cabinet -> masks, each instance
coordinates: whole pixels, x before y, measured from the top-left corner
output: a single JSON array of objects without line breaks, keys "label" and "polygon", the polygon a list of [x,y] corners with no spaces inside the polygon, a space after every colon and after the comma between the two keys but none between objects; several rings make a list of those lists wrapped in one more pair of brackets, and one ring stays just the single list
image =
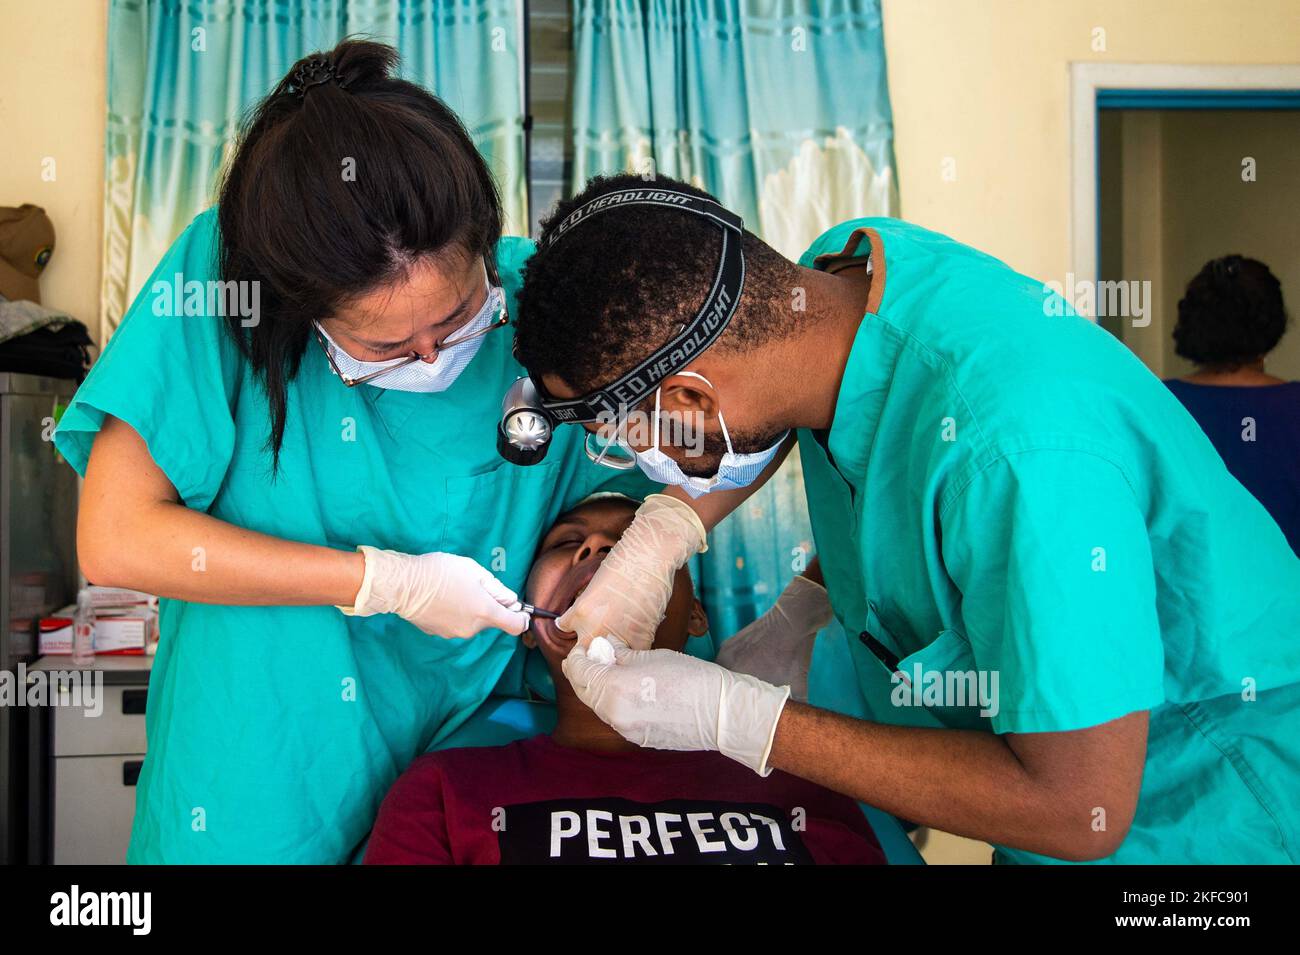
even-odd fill
[{"label": "cabinet", "polygon": [[28,862],[33,863],[78,864],[124,864],[134,814],[136,786],[146,753],[145,714],[151,657],[98,657],[91,668],[75,668],[68,657],[43,657],[29,672],[29,683],[59,671],[76,673],[83,679],[101,680],[93,709],[68,704],[75,701],[75,696],[31,712],[31,724]]}]

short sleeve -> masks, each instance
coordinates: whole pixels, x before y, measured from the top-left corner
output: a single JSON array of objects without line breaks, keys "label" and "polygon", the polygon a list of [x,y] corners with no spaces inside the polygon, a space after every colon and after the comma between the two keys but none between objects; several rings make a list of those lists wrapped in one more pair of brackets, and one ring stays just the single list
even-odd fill
[{"label": "short sleeve", "polygon": [[1004,456],[983,469],[941,516],[942,551],[947,571],[961,593],[961,616],[978,670],[997,676],[997,713],[990,718],[996,733],[1062,732],[1093,726],[1151,707],[1163,702],[1163,644],[1156,610],[1155,571],[1143,514],[1120,468],[1099,456],[1079,451],[1035,450]]},{"label": "short sleeve", "polygon": [[442,786],[442,769],[437,754],[428,754],[418,759],[397,780],[383,801],[368,842],[364,862],[368,865],[449,865],[453,860]]},{"label": "short sleeve", "polygon": [[[235,430],[232,409],[239,379],[240,356],[215,303],[232,299],[217,285],[217,210],[212,209],[198,216],[174,243],[141,290],[60,420],[54,439],[61,454],[84,476],[93,441],[108,414],[129,424],[143,438],[155,463],[166,475],[187,506],[206,511],[220,487],[234,451]],[[243,302],[250,306],[257,301],[249,292]]]}]

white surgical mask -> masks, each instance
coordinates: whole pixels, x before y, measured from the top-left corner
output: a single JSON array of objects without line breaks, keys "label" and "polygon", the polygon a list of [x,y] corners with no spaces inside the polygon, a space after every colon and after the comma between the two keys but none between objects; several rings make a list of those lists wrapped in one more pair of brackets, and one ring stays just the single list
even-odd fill
[{"label": "white surgical mask", "polygon": [[355,380],[378,372],[386,372],[368,383],[380,388],[406,392],[435,393],[447,390],[464,370],[482,345],[485,330],[492,324],[505,299],[501,287],[489,286],[483,305],[472,320],[452,333],[448,342],[439,347],[437,361],[408,361],[410,356],[380,361],[368,361],[354,358],[332,339],[318,321],[315,326],[324,339],[334,364],[343,375]]},{"label": "white surgical mask", "polygon": [[[646,476],[662,484],[681,486],[693,499],[714,491],[740,488],[753,483],[776,455],[788,432],[782,435],[770,448],[756,453],[742,454],[734,452],[721,410],[717,416],[727,449],[721,459],[717,473],[707,478],[685,475],[679,464],[659,449],[660,389],[655,389],[654,444],[650,449],[636,453],[636,463]],[[702,376],[693,372],[680,373],[695,377],[713,386]]]}]

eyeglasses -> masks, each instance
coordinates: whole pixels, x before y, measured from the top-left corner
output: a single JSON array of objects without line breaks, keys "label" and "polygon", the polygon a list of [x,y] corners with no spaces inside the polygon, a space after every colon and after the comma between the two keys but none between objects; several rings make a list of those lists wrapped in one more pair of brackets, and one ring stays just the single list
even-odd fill
[{"label": "eyeglasses", "polygon": [[504,293],[499,286],[493,284],[485,266],[485,280],[487,284],[487,294],[483,304],[475,315],[463,324],[462,328],[471,325],[488,309],[500,308],[501,314],[500,318],[483,328],[458,338],[451,338],[455,332],[450,333],[449,339],[435,345],[433,351],[423,354],[413,351],[405,357],[391,360],[392,364],[359,376],[350,376],[341,369],[334,353],[336,348],[351,361],[361,364],[377,364],[356,359],[327,338],[318,321],[313,323],[314,336],[324,352],[331,368],[346,387],[350,388],[373,382],[386,375],[419,361],[429,361],[441,352],[481,337],[494,330],[510,324]]},{"label": "eyeglasses", "polygon": [[636,467],[636,459],[635,452],[626,442],[619,438],[606,439],[589,431],[584,440],[584,450],[586,455],[593,463],[617,470],[624,471]]}]

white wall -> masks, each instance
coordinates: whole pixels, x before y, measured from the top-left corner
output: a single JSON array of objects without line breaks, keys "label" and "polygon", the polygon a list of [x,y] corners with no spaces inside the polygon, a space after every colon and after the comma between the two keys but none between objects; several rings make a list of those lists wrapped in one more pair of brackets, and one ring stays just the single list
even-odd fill
[{"label": "white wall", "polygon": [[[43,302],[82,320],[96,337],[98,328],[105,131],[107,6],[104,0],[0,0],[0,205],[14,206],[29,202],[43,207],[56,227],[56,249],[41,279]],[[46,178],[49,160],[53,160],[53,181]]]},{"label": "white wall", "polygon": [[[1295,0],[1251,0],[1247,3],[1218,0],[882,0],[895,129],[902,216],[995,254],[1016,268],[1041,279],[1063,281],[1069,269],[1069,63],[1091,61],[1205,64],[1283,64],[1300,62],[1300,4]],[[949,157],[956,161],[956,181],[944,181],[941,164]],[[1092,50],[1096,29],[1104,30],[1105,52]]]}]

